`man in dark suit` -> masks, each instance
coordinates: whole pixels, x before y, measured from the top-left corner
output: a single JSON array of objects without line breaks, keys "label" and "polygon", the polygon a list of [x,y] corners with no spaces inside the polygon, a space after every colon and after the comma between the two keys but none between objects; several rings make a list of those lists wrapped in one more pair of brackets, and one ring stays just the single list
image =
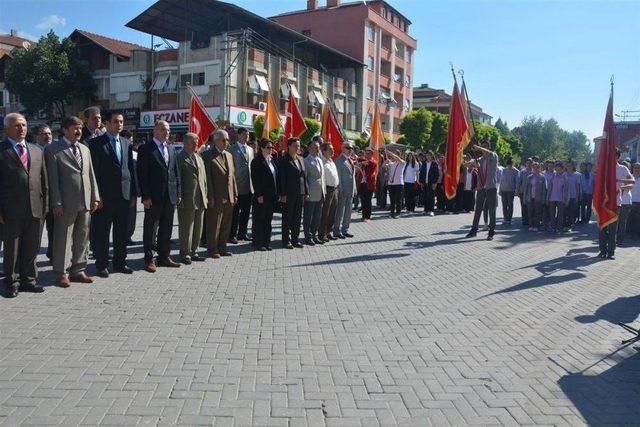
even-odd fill
[{"label": "man in dark suit", "polygon": [[87,146],[89,145],[89,141],[100,136],[104,133],[102,129],[102,121],[101,112],[100,108],[96,106],[92,106],[85,109],[83,113],[85,122],[82,128],[82,134],[80,142]]},{"label": "man in dark suit", "polygon": [[94,251],[98,276],[105,278],[109,276],[108,267],[109,242],[112,224],[113,224],[113,266],[115,271],[130,274],[134,271],[126,265],[126,258],[127,252],[126,245],[130,207],[136,203],[136,190],[132,154],[130,143],[119,135],[123,128],[123,115],[118,112],[108,112],[105,117],[107,131],[102,135],[89,141],[89,146],[94,170],[102,203],[102,208],[95,212],[92,219],[95,234]]},{"label": "man in dark suit", "polygon": [[229,152],[233,158],[236,183],[238,190],[238,201],[234,206],[229,242],[236,244],[238,240],[243,240],[247,241],[251,240],[247,235],[247,226],[250,214],[253,189],[250,173],[251,163],[254,157],[254,150],[247,144],[249,137],[249,131],[242,127],[238,129],[238,141],[229,148]]},{"label": "man in dark suit", "polygon": [[302,213],[304,201],[308,200],[309,191],[305,171],[304,159],[298,155],[300,147],[300,141],[296,138],[289,138],[287,142],[287,151],[282,157],[279,163],[278,171],[280,200],[282,204],[282,233],[283,247],[287,249],[299,248],[303,248],[303,244],[299,242]]},{"label": "man in dark suit", "polygon": [[181,266],[170,258],[171,235],[173,226],[173,219],[176,205],[180,203],[180,176],[176,160],[176,155],[174,147],[168,144],[170,129],[169,124],[165,121],[161,120],[156,123],[153,134],[153,140],[138,149],[137,169],[142,201],[145,211],[143,235],[144,258],[147,272],[156,272],[156,264],[153,259],[154,227],[158,227],[157,239],[158,265],[169,267],[177,267]]},{"label": "man in dark suit", "polygon": [[35,283],[37,275],[36,257],[39,249],[42,223],[47,211],[47,178],[43,151],[33,144],[26,143],[27,125],[26,119],[21,114],[11,113],[4,118],[4,126],[8,138],[0,144],[0,221],[4,226],[3,240],[4,246],[4,262],[5,282],[8,297],[16,297],[19,291],[34,292],[43,292],[43,288]]},{"label": "man in dark suit", "polygon": [[419,174],[419,181],[422,185],[425,193],[424,196],[424,207],[425,215],[432,216],[434,215],[435,201],[435,197],[439,176],[439,170],[437,162],[435,160],[433,152],[429,151],[426,155],[426,161],[421,166]]},{"label": "man in dark suit", "polygon": [[272,158],[273,144],[269,139],[263,139],[259,145],[260,149],[258,153],[251,163],[251,178],[254,183],[253,220],[253,248],[262,251],[271,251],[272,220],[275,207],[278,197],[278,174],[276,165]]}]

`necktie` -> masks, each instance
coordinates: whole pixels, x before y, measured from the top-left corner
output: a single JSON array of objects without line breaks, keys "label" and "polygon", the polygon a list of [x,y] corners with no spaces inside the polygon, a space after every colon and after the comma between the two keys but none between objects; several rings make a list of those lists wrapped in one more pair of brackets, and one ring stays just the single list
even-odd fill
[{"label": "necktie", "polygon": [[82,168],[82,157],[80,152],[77,146],[77,144],[71,144],[71,148],[75,159],[79,167]]},{"label": "necktie", "polygon": [[29,169],[29,159],[26,151],[26,147],[22,143],[18,143],[17,146],[21,163],[22,163],[25,170],[28,171]]},{"label": "necktie", "polygon": [[117,138],[113,138],[112,143],[114,148],[115,154],[116,152],[116,157],[119,163],[121,163],[121,147],[118,138],[116,137]]},{"label": "necktie", "polygon": [[167,148],[166,143],[163,142],[162,144],[163,152],[163,157],[166,165],[168,165],[169,161],[168,151]]},{"label": "necktie", "polygon": [[195,168],[198,170],[198,166],[197,161],[195,155],[195,153],[190,155],[191,160]]}]

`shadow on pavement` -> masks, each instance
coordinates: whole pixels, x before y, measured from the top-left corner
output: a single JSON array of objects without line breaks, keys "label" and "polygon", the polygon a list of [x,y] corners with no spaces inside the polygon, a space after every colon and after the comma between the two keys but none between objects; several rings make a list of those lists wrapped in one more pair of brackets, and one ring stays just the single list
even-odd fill
[{"label": "shadow on pavement", "polygon": [[386,260],[405,257],[411,255],[407,253],[394,253],[392,254],[369,254],[349,257],[336,259],[303,264],[292,265],[291,267],[305,267],[326,265],[345,264],[359,262],[363,262],[381,260]]}]

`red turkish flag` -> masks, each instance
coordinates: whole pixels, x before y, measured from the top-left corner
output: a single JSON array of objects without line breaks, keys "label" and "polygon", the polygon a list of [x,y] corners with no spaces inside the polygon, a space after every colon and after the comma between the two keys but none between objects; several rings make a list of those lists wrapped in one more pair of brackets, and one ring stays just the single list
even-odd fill
[{"label": "red turkish flag", "polygon": [[209,137],[217,128],[216,124],[207,112],[205,108],[201,103],[196,95],[192,93],[190,108],[189,131],[198,135],[198,148],[207,142]]},{"label": "red turkish flag", "polygon": [[299,109],[298,105],[294,96],[291,90],[290,90],[286,115],[285,132],[285,138],[299,138],[307,129],[304,119]]},{"label": "red turkish flag", "polygon": [[321,135],[324,141],[325,142],[330,142],[334,150],[334,159],[341,155],[341,150],[344,140],[332,111],[326,102],[322,114],[322,124]]},{"label": "red turkish flag", "polygon": [[464,147],[468,144],[468,126],[456,81],[454,85],[449,117],[445,164],[444,188],[446,197],[450,200],[456,197],[457,187],[459,180]]},{"label": "red turkish flag", "polygon": [[606,112],[602,138],[600,142],[592,201],[593,207],[597,214],[598,218],[598,224],[601,229],[618,220],[617,205],[617,197],[616,168],[617,160],[615,140],[615,126],[613,118],[613,87],[612,87]]}]

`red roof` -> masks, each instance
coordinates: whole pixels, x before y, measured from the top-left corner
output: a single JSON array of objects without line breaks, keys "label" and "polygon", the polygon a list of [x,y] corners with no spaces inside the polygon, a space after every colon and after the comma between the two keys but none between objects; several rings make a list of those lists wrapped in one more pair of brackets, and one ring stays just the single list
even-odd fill
[{"label": "red roof", "polygon": [[0,43],[9,45],[20,48],[25,48],[34,43],[34,42],[28,39],[9,34],[0,35]]},{"label": "red roof", "polygon": [[0,49],[0,59],[4,58],[6,56],[10,58],[12,58],[12,57],[11,53],[6,51],[2,49]]},{"label": "red roof", "polygon": [[136,50],[149,50],[149,49],[140,45],[119,40],[96,34],[87,31],[76,29],[71,36],[73,40],[74,34],[78,34],[89,40],[99,46],[111,53],[118,56],[127,57],[127,58],[131,56],[131,51]]}]

